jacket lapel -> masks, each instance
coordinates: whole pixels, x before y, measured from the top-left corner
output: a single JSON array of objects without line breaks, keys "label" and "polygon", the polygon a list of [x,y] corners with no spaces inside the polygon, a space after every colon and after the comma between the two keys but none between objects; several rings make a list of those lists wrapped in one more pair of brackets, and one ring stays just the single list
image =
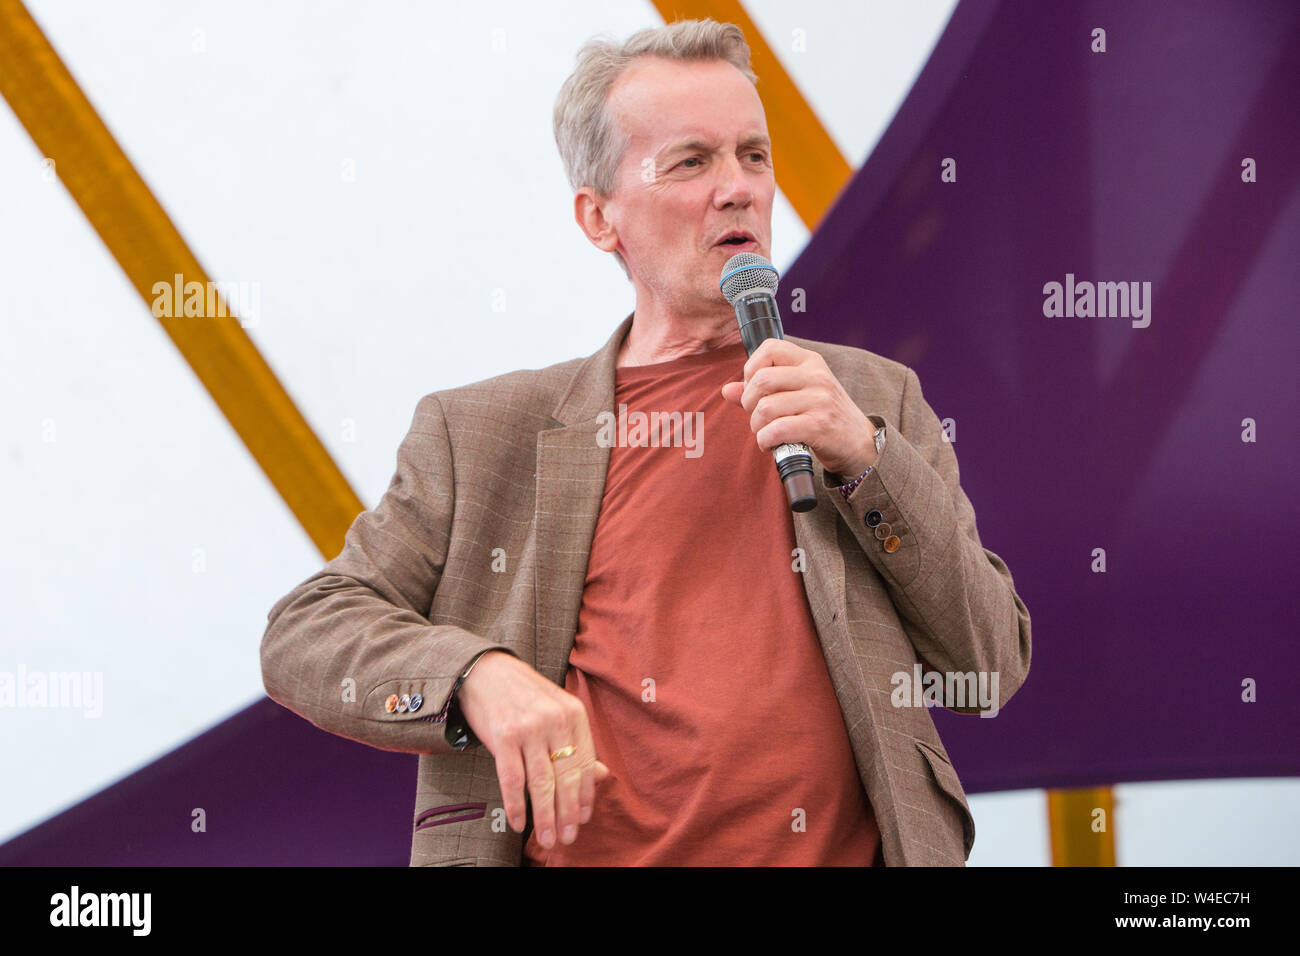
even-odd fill
[{"label": "jacket lapel", "polygon": [[577,626],[590,550],[603,497],[610,450],[598,444],[599,412],[614,409],[615,365],[619,349],[632,321],[631,313],[618,326],[603,347],[580,364],[567,391],[551,413],[559,427],[544,429],[537,433],[536,472],[536,578],[535,583],[536,669],[562,687]]},{"label": "jacket lapel", "polygon": [[845,558],[839,544],[840,526],[843,520],[830,496],[840,492],[824,487],[822,466],[813,458],[814,480],[820,501],[812,511],[793,514],[796,540],[806,557],[806,569],[802,580],[832,682],[865,784],[868,770],[875,763],[875,721],[872,716],[866,678],[857,651],[855,640],[847,625],[846,578]]},{"label": "jacket lapel", "polygon": [[[845,562],[837,542],[837,525],[841,518],[829,495],[840,493],[823,487],[823,467],[813,457],[814,484],[818,491],[819,505],[808,512],[793,514],[796,542],[804,552],[807,562],[804,580],[805,590],[819,630],[826,624],[834,623],[839,626],[835,636],[842,634],[844,613],[846,609]],[[827,635],[823,634],[823,645],[827,640]]]}]

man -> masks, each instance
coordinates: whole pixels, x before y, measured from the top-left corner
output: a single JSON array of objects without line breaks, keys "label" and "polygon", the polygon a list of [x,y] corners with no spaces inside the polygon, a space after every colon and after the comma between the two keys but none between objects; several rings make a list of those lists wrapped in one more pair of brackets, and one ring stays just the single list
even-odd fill
[{"label": "man", "polygon": [[[382,748],[421,754],[413,830],[412,865],[721,864],[964,865],[975,833],[962,788],[925,707],[892,691],[917,668],[992,678],[987,710],[1003,705],[1024,680],[1030,661],[1030,618],[1003,561],[982,548],[952,453],[911,369],[864,350],[790,338],[766,342],[748,359],[717,278],[735,251],[768,253],[775,182],[765,117],[738,27],[694,20],[636,34],[625,44],[589,43],[556,102],[556,136],[575,195],[575,218],[594,246],[614,254],[635,288],[636,307],[595,355],[424,396],[398,454],[397,473],[378,507],[356,518],[341,554],[272,607],[261,651],[270,696],[324,729]],[[792,514],[769,449],[796,440],[811,446],[820,502],[812,512]],[[975,713],[974,701],[943,701],[950,709]]]}]

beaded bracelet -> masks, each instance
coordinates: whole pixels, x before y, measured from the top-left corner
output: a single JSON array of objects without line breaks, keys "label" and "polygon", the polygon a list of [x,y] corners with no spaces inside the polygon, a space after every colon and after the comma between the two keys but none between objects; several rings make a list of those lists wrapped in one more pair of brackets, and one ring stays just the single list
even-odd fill
[{"label": "beaded bracelet", "polygon": [[853,492],[856,488],[870,473],[874,469],[869,465],[866,470],[860,475],[855,478],[849,483],[839,486],[839,491],[847,502]]},{"label": "beaded bracelet", "polygon": [[[846,502],[856,488],[873,470],[873,466],[868,466],[866,470],[847,484],[839,486],[839,490],[843,496]],[[882,453],[885,436],[885,426],[880,426],[873,435],[874,443],[878,454]]]}]

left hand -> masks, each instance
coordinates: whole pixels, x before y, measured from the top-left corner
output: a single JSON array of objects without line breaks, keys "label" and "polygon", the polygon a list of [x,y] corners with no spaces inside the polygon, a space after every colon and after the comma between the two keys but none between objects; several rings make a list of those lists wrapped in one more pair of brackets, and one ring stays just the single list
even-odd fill
[{"label": "left hand", "polygon": [[760,448],[769,450],[789,441],[806,443],[825,470],[849,480],[877,462],[874,438],[876,427],[846,393],[820,354],[781,339],[766,339],[748,359],[743,369],[744,382],[730,382],[722,387],[722,396],[751,413],[750,424]]}]

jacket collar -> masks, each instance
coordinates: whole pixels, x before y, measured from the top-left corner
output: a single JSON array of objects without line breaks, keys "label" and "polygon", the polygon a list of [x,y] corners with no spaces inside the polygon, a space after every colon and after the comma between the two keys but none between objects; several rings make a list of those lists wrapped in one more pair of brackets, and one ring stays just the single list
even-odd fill
[{"label": "jacket collar", "polygon": [[565,426],[593,420],[602,410],[610,410],[615,388],[615,367],[620,348],[633,323],[634,313],[630,313],[616,328],[602,347],[583,361],[574,375],[568,388],[552,413],[554,419]]}]

